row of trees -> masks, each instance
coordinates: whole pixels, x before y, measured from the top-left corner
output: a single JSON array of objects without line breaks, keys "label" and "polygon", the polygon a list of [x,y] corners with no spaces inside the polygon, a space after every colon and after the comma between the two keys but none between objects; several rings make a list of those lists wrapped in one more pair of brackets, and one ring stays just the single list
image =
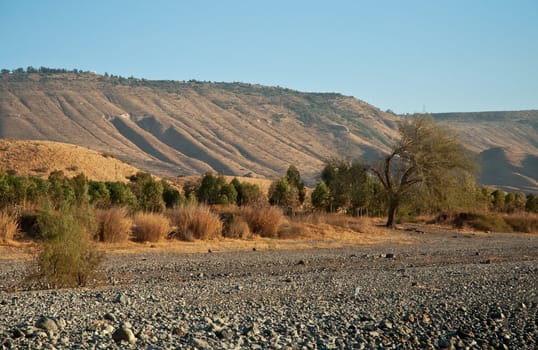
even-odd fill
[{"label": "row of trees", "polygon": [[[380,216],[387,215],[387,226],[394,226],[396,213],[431,213],[443,210],[466,210],[486,205],[491,209],[508,213],[523,210],[538,212],[538,197],[517,192],[507,193],[501,190],[490,190],[477,185],[474,175],[477,163],[465,150],[451,131],[435,124],[430,116],[420,116],[404,120],[400,125],[400,139],[389,152],[377,162],[370,164],[335,159],[327,162],[320,175],[321,180],[312,192],[311,205],[313,209],[327,211]],[[141,172],[130,177],[128,183],[90,181],[82,174],[67,179],[61,171],[52,172],[47,180],[34,177],[19,177],[14,174],[0,173],[0,206],[13,205],[47,199],[56,206],[65,203],[89,203],[99,208],[114,206],[126,206],[134,210],[160,212],[166,207],[172,207],[184,203],[200,202],[210,205],[250,205],[264,203],[282,207],[291,214],[304,207],[306,191],[298,169],[292,164],[283,177],[273,182],[267,194],[262,193],[257,185],[240,181],[236,178],[229,182],[221,175],[215,175],[209,172],[195,182],[185,184],[182,191],[166,182],[157,180],[149,174]]]}]

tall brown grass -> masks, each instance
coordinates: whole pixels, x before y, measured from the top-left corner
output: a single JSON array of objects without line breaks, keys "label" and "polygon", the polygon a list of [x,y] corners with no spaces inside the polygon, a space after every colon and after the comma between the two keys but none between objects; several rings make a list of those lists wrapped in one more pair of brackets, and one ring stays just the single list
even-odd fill
[{"label": "tall brown grass", "polygon": [[278,237],[278,231],[283,219],[282,211],[278,208],[269,206],[265,207],[249,206],[241,209],[241,212],[247,223],[252,233],[257,234],[263,237],[267,237],[274,238]]},{"label": "tall brown grass", "polygon": [[511,226],[514,231],[528,233],[538,233],[538,214],[528,213],[518,213],[504,216],[504,220],[507,224]]},{"label": "tall brown grass", "polygon": [[7,242],[13,240],[15,236],[19,230],[19,220],[17,215],[6,211],[0,211],[0,241]]},{"label": "tall brown grass", "polygon": [[99,240],[103,242],[114,243],[124,242],[130,237],[132,230],[133,222],[126,208],[122,207],[114,207],[109,209],[100,211],[98,213],[98,231],[97,235]]},{"label": "tall brown grass", "polygon": [[360,218],[352,216],[342,214],[334,213],[324,213],[317,212],[308,214],[294,217],[294,222],[299,222],[316,225],[323,224],[347,229],[358,232],[365,232],[368,225],[365,218]]},{"label": "tall brown grass", "polygon": [[157,242],[166,237],[171,231],[170,227],[170,223],[167,217],[160,213],[154,213],[138,212],[134,217],[134,236],[137,241],[146,242]]},{"label": "tall brown grass", "polygon": [[204,205],[183,205],[167,211],[167,215],[175,229],[175,234],[176,238],[187,241],[192,241],[196,239],[207,240],[213,239],[222,234],[223,225],[218,215],[212,212],[208,206]]}]

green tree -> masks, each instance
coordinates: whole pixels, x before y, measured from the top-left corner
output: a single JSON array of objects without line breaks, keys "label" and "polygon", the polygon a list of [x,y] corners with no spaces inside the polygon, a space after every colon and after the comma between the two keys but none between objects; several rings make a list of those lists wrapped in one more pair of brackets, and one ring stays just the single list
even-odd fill
[{"label": "green tree", "polygon": [[236,177],[230,183],[235,189],[237,193],[236,204],[240,206],[247,205],[251,205],[262,201],[262,195],[260,189],[258,185],[245,182],[240,182]]},{"label": "green tree", "polygon": [[436,125],[430,116],[421,115],[410,119],[404,119],[399,126],[400,139],[393,146],[390,153],[385,155],[382,159],[373,165],[371,169],[384,187],[388,204],[387,227],[393,227],[395,215],[400,205],[412,198],[417,193],[421,193],[426,196],[433,197],[450,196],[462,189],[460,183],[463,173],[470,173],[476,170],[475,165],[453,132],[446,128]]},{"label": "green tree", "polygon": [[126,206],[132,209],[136,209],[137,205],[138,205],[138,201],[136,197],[125,183],[119,182],[106,182],[105,184],[110,196],[110,201],[112,205],[122,206]]},{"label": "green tree", "polygon": [[297,192],[298,195],[298,199],[300,204],[304,203],[305,197],[305,188],[304,184],[301,179],[301,176],[298,170],[294,165],[290,165],[286,173],[286,178],[290,186],[295,188]]},{"label": "green tree", "polygon": [[163,191],[164,189],[162,183],[157,181],[149,173],[139,172],[129,178],[130,182],[129,186],[132,192],[137,198],[139,208],[146,211],[150,211],[159,212],[163,210],[165,206],[165,203],[163,199]]},{"label": "green tree", "polygon": [[321,174],[322,181],[329,187],[331,196],[329,205],[330,211],[336,211],[340,209],[346,210],[354,213],[357,209],[366,207],[371,199],[372,188],[371,190],[372,182],[368,175],[368,168],[362,162],[351,162],[344,160],[333,159],[328,161]]},{"label": "green tree", "polygon": [[185,198],[181,193],[180,191],[173,187],[168,183],[166,181],[162,181],[163,191],[163,199],[167,208],[171,208],[179,205],[185,202]]},{"label": "green tree", "polygon": [[209,171],[201,180],[197,193],[198,201],[210,205],[216,204],[225,205],[236,203],[237,197],[237,191],[233,185],[227,183],[223,175],[215,176]]},{"label": "green tree", "polygon": [[538,196],[537,196],[533,194],[528,194],[526,198],[525,210],[529,212],[531,212],[538,213]]},{"label": "green tree", "polygon": [[107,208],[110,204],[110,192],[105,183],[98,181],[94,181],[90,180],[88,184],[88,194],[90,198],[90,202],[98,208]]},{"label": "green tree", "polygon": [[500,190],[497,189],[491,193],[492,197],[492,203],[491,203],[494,210],[499,211],[503,211],[505,208],[505,199],[506,197],[504,191]]},{"label": "green tree", "polygon": [[331,202],[331,192],[328,186],[323,181],[318,184],[314,190],[311,195],[311,201],[314,208],[321,210],[329,211]]}]

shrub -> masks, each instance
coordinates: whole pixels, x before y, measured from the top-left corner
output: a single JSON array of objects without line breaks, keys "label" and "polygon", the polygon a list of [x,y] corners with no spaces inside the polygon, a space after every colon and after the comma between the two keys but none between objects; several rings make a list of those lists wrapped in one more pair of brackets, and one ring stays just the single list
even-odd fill
[{"label": "shrub", "polygon": [[168,215],[172,223],[176,228],[176,237],[182,240],[191,241],[195,239],[202,239],[207,240],[215,238],[221,234],[223,225],[218,215],[212,213],[209,207],[204,205],[183,205],[168,211]]},{"label": "shrub", "polygon": [[312,233],[309,228],[305,224],[298,222],[291,222],[283,226],[279,230],[278,234],[279,238],[284,239],[293,239],[307,236]]},{"label": "shrub", "polygon": [[168,219],[164,215],[157,213],[150,213],[140,212],[135,215],[134,220],[135,227],[134,232],[135,239],[142,242],[146,241],[151,242],[157,242],[165,237],[169,234],[170,230],[170,223]]},{"label": "shrub", "polygon": [[247,239],[251,237],[251,232],[248,224],[243,216],[231,213],[224,216],[223,236],[228,238],[232,238]]},{"label": "shrub", "polygon": [[114,207],[109,209],[100,211],[98,215],[98,239],[103,242],[116,243],[126,241],[129,237],[131,233],[131,229],[133,224],[131,219],[128,214],[127,210],[123,207]]},{"label": "shrub", "polygon": [[13,240],[19,229],[19,220],[17,216],[13,214],[6,211],[0,211],[0,241],[6,242]]},{"label": "shrub", "polygon": [[95,274],[97,268],[101,261],[101,255],[95,252],[88,235],[70,212],[54,212],[50,210],[46,210],[39,215],[38,222],[41,233],[45,239],[43,246],[37,258],[38,271],[36,275],[53,288],[64,287],[85,286],[88,282]]},{"label": "shrub", "polygon": [[504,218],[505,222],[513,228],[513,230],[518,232],[533,233],[538,232],[538,215],[534,214],[528,214],[518,214],[506,216]]},{"label": "shrub", "polygon": [[242,209],[242,213],[252,233],[257,234],[263,237],[278,237],[278,230],[283,218],[283,215],[281,210],[275,207],[246,207]]},{"label": "shrub", "polygon": [[466,226],[482,231],[507,232],[512,232],[512,227],[508,225],[502,217],[498,215],[493,215],[473,213],[459,213],[454,220],[454,226],[459,228]]}]

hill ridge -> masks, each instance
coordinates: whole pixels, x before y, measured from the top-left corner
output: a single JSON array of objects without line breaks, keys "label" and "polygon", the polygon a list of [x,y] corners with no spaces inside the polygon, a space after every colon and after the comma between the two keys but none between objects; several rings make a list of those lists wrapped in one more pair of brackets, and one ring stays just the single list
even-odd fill
[{"label": "hill ridge", "polygon": [[[282,175],[290,164],[296,165],[309,185],[315,182],[325,160],[334,157],[362,158],[371,159],[388,149],[397,136],[397,122],[404,117],[385,112],[363,101],[337,93],[305,93],[290,89],[245,83],[151,80],[100,75],[89,72],[50,71],[0,74],[0,138],[37,139],[74,143],[102,152],[107,152],[140,168],[162,176],[197,175],[209,170],[231,175],[275,178]],[[538,154],[537,120],[531,110],[528,117],[520,117],[516,123],[508,118],[484,121],[462,114],[455,115],[433,114],[434,118],[455,128],[466,145],[477,154],[494,147],[503,147],[510,161],[518,167],[515,171],[535,180],[536,176],[527,171],[529,155]],[[508,187],[516,174],[511,172],[499,182],[486,184]],[[531,191],[536,186],[528,180],[519,187]]]}]

